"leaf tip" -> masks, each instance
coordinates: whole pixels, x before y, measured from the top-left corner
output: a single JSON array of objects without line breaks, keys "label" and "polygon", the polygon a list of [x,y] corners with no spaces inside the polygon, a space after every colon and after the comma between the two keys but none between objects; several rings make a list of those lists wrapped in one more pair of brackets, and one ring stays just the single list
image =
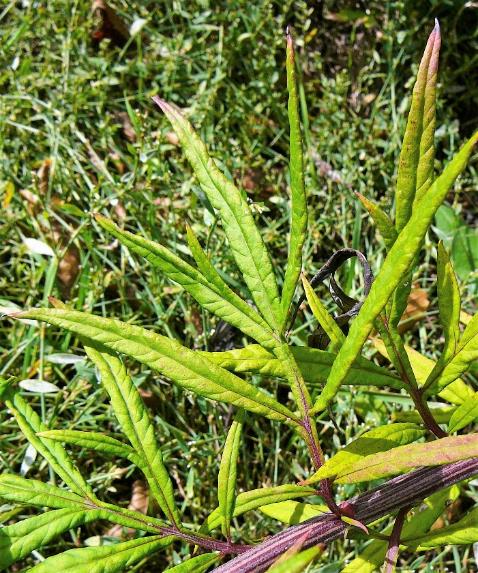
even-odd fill
[{"label": "leaf tip", "polygon": [[49,295],[48,300],[53,307],[57,309],[65,309],[66,307],[66,305],[61,301],[55,297]]}]

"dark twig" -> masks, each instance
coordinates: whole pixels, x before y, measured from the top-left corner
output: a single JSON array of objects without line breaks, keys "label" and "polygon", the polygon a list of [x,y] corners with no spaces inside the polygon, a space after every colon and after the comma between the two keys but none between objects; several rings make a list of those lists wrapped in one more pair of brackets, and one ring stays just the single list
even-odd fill
[{"label": "dark twig", "polygon": [[410,505],[406,507],[401,508],[398,513],[390,537],[388,547],[385,559],[385,568],[384,573],[392,573],[395,569],[398,557],[401,533],[406,515],[410,509]]}]

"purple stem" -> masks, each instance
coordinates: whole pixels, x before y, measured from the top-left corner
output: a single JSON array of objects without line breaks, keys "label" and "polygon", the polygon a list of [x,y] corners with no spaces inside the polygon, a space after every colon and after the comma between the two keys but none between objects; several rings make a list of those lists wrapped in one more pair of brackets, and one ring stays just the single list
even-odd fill
[{"label": "purple stem", "polygon": [[401,533],[406,515],[410,509],[410,505],[401,509],[398,513],[391,533],[388,547],[385,559],[385,573],[393,573],[395,569],[399,553],[400,539]]},{"label": "purple stem", "polygon": [[[364,523],[369,523],[403,507],[414,505],[435,492],[478,474],[478,459],[476,458],[438,467],[427,467],[392,479],[374,490],[362,494],[346,502],[354,508],[354,518]],[[328,543],[343,536],[348,526],[333,514],[326,514],[284,530],[258,545],[249,549],[236,558],[214,569],[214,573],[262,573],[281,555],[299,540],[307,537],[302,546],[303,549],[322,543]]]}]

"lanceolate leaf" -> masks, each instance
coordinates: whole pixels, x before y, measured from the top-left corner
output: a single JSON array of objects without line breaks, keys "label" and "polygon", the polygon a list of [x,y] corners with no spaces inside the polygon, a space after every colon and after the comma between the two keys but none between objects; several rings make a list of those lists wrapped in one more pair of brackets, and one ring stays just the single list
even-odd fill
[{"label": "lanceolate leaf", "polygon": [[75,492],[85,496],[94,497],[91,489],[64,449],[61,445],[45,438],[38,437],[37,433],[48,429],[46,425],[42,422],[40,416],[36,413],[16,390],[10,386],[10,383],[2,379],[0,382],[0,399],[4,400],[6,405],[14,415],[23,433],[36,450],[49,462],[52,468],[69,487]]},{"label": "lanceolate leaf", "polygon": [[333,318],[329,313],[318,297],[305,276],[303,276],[302,279],[307,300],[315,317],[324,331],[330,339],[331,343],[331,350],[336,351],[339,349],[345,340],[345,336]]},{"label": "lanceolate leaf", "polygon": [[44,561],[30,569],[30,573],[50,573],[54,571],[61,571],[61,573],[114,573],[123,571],[131,565],[168,546],[173,541],[171,537],[150,536],[108,546],[90,547],[70,550],[48,558]]},{"label": "lanceolate leaf", "polygon": [[141,460],[136,454],[133,448],[128,445],[108,436],[95,432],[90,431],[64,430],[52,430],[38,433],[38,437],[44,437],[56,441],[76,445],[80,447],[89,448],[104,453],[121,457],[128,459],[137,465],[141,466]]},{"label": "lanceolate leaf", "polygon": [[266,515],[289,525],[294,525],[329,512],[327,505],[316,505],[289,500],[281,502],[266,505],[259,507],[260,511]]},{"label": "lanceolate leaf", "polygon": [[155,438],[155,429],[137,389],[119,358],[110,352],[101,352],[89,346],[85,346],[85,350],[100,372],[102,384],[110,397],[113,409],[124,432],[137,454],[143,463],[141,469],[145,474],[152,493],[158,502],[163,512],[172,523],[179,525],[181,519],[174,500],[174,493],[172,483],[163,461],[161,450]]},{"label": "lanceolate leaf", "polygon": [[444,545],[451,545],[470,544],[475,543],[478,538],[478,507],[471,511],[463,518],[457,522],[451,525],[434,531],[421,537],[414,538],[404,543],[411,546],[415,549],[421,550],[425,550]]},{"label": "lanceolate leaf", "polygon": [[398,423],[376,428],[365,433],[342,449],[329,460],[310,478],[305,482],[308,484],[314,483],[326,478],[332,478],[342,475],[348,468],[353,467],[364,458],[368,459],[372,459],[374,454],[392,449],[409,443],[417,440],[425,435],[426,431],[414,424],[408,423]]},{"label": "lanceolate leaf", "polygon": [[341,483],[354,483],[376,479],[408,471],[415,468],[440,465],[471,458],[478,457],[478,434],[469,434],[461,436],[442,438],[429,443],[405,445],[383,452],[368,456],[353,464],[343,468],[338,472],[336,482]]},{"label": "lanceolate leaf", "polygon": [[260,235],[245,197],[220,171],[208,153],[206,148],[189,123],[176,108],[155,96],[154,101],[166,115],[178,136],[182,146],[203,190],[214,208],[218,210],[235,259],[254,300],[265,319],[272,328],[277,331],[281,316],[280,301],[275,277],[269,254]]},{"label": "lanceolate leaf", "polygon": [[[203,264],[200,272],[160,244],[121,229],[105,217],[97,215],[96,219],[100,225],[118,239],[132,251],[145,258],[154,266],[160,269],[172,280],[178,283],[194,297],[201,306],[233,325],[258,342],[269,347],[274,343],[273,335],[267,323],[260,317],[256,311],[230,289],[209,263],[209,267],[205,269]],[[192,254],[196,256],[201,249],[198,244]],[[190,231],[188,237],[192,240],[192,235]]]},{"label": "lanceolate leaf", "polygon": [[459,319],[460,321],[460,304],[461,306],[459,287],[451,262],[442,242],[438,244],[437,271],[438,300],[440,312],[440,319],[444,329],[445,343],[442,353],[442,360],[446,361],[455,354],[460,336]]},{"label": "lanceolate leaf", "polygon": [[27,316],[36,316],[38,320],[42,320],[71,331],[87,339],[134,358],[166,376],[184,388],[211,399],[226,402],[272,419],[288,423],[297,422],[294,414],[267,394],[221,368],[176,341],[136,326],[130,325],[114,319],[107,319],[81,312],[58,309],[36,309],[21,314]]},{"label": "lanceolate leaf", "polygon": [[[204,352],[203,354],[211,361],[226,369],[239,373],[248,372],[256,372],[268,376],[286,377],[283,367],[279,360],[259,345],[249,345],[244,348],[221,352]],[[337,354],[307,347],[290,347],[306,381],[310,384],[322,383],[326,381],[335,358]],[[398,389],[402,388],[402,382],[394,374],[364,358],[358,357],[347,374],[344,384],[361,385],[389,386]]]},{"label": "lanceolate leaf", "polygon": [[[312,487],[300,486],[292,484],[278,486],[267,488],[261,488],[241,493],[237,496],[233,516],[236,517],[252,510],[264,507],[266,505],[283,501],[305,497],[318,494],[316,489]],[[201,526],[200,533],[204,534],[214,530],[221,525],[222,519],[220,509],[216,508],[208,517],[204,524]]]},{"label": "lanceolate leaf", "polygon": [[296,553],[284,560],[272,565],[267,571],[267,573],[299,573],[305,570],[305,568],[324,550],[319,546],[315,546],[306,550]]},{"label": "lanceolate leaf", "polygon": [[456,178],[464,169],[475,144],[478,140],[478,132],[476,132],[469,141],[465,144],[435,181],[427,193],[426,199],[422,200],[414,211],[408,223],[402,230],[384,262],[358,315],[353,322],[346,340],[339,352],[323,391],[314,407],[312,412],[318,412],[324,409],[337,392],[353,362],[360,352],[373,327],[374,321],[381,312],[418,252],[435,212],[443,201]]},{"label": "lanceolate leaf", "polygon": [[193,558],[186,561],[176,566],[167,569],[164,573],[202,573],[208,570],[209,566],[218,560],[220,556],[218,553],[206,553]]},{"label": "lanceolate leaf", "polygon": [[289,95],[288,109],[290,132],[290,159],[289,163],[290,173],[291,201],[291,224],[288,255],[281,302],[283,315],[283,327],[286,323],[289,309],[302,268],[302,251],[305,239],[307,227],[307,205],[304,178],[304,166],[302,140],[300,121],[295,64],[294,44],[290,33],[287,33],[287,42],[286,64],[287,72],[287,83]]},{"label": "lanceolate leaf", "polygon": [[399,232],[404,228],[410,218],[414,201],[419,201],[427,189],[431,186],[433,179],[435,117],[435,100],[438,59],[440,47],[440,29],[437,21],[434,29],[429,37],[419,69],[417,79],[413,91],[412,102],[402,146],[399,163],[396,194],[396,227]]},{"label": "lanceolate leaf", "polygon": [[451,417],[448,428],[448,432],[451,433],[455,432],[465,427],[472,422],[478,419],[478,392],[476,392],[474,396],[469,400],[460,405],[455,411]]},{"label": "lanceolate leaf", "polygon": [[390,217],[376,204],[359,193],[357,191],[355,194],[367,210],[381,234],[387,250],[390,250],[398,236],[397,232]]},{"label": "lanceolate leaf", "polygon": [[224,536],[230,540],[230,523],[233,516],[236,496],[237,459],[238,459],[244,415],[244,411],[239,411],[230,427],[222,454],[218,477],[218,496],[219,508],[222,515],[222,531]]}]

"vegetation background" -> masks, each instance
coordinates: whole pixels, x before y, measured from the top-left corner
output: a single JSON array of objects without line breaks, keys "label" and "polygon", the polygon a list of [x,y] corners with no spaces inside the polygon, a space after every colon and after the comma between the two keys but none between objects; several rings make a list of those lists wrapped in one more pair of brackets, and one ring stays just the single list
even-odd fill
[{"label": "vegetation background", "polygon": [[[174,135],[149,98],[157,94],[183,108],[229,174],[246,190],[263,227],[277,270],[286,259],[288,155],[284,29],[293,25],[300,57],[303,117],[307,144],[311,231],[306,250],[306,273],[312,273],[337,249],[348,245],[362,250],[377,268],[385,250],[353,194],[355,190],[389,207],[413,79],[433,18],[439,17],[443,39],[439,79],[437,162],[441,166],[478,124],[478,2],[456,0],[390,1],[328,1],[150,0],[101,2],[52,0],[5,1],[0,8],[0,204],[0,306],[39,307],[52,293],[75,307],[133,322],[184,341],[189,347],[216,349],[243,344],[234,331],[221,329],[187,294],[127,254],[90,219],[91,212],[111,213],[118,223],[185,253],[185,222],[190,222],[219,268],[239,279],[210,207],[193,178]],[[147,370],[132,364],[135,380],[153,411],[166,460],[189,520],[199,524],[216,504],[216,479],[220,452],[232,413],[225,407],[184,393]],[[82,360],[74,364],[52,355],[75,351],[77,342],[70,334],[40,326],[0,322],[0,372],[56,384],[55,393],[24,392],[46,422],[58,428],[96,429],[116,435],[120,432],[92,367]],[[417,312],[410,320],[409,340],[418,350],[439,348],[440,340],[435,335],[436,293],[427,287],[435,273],[432,243],[444,238],[460,278],[465,308],[475,313],[478,286],[477,173],[470,166],[436,219],[435,234],[427,245],[415,292]],[[308,475],[308,455],[294,456],[296,438],[281,426],[250,418],[247,427],[237,484],[243,489],[296,481]],[[384,394],[362,391],[340,393],[333,414],[341,433],[326,419],[321,428],[325,451],[331,452],[351,438],[359,427],[384,423],[392,406]],[[145,508],[148,496],[132,467],[78,449],[74,454],[101,498]],[[0,468],[47,480],[49,466],[35,455],[6,411],[0,413]],[[473,560],[471,548],[432,552],[432,557],[402,560],[413,571],[468,571]],[[114,543],[118,533],[100,525],[84,526],[41,552],[44,557],[83,543]],[[361,548],[358,543],[333,543],[313,572],[334,573]],[[244,541],[278,529],[277,523],[259,514],[237,525]],[[180,545],[134,570],[146,573],[180,561]],[[351,293],[361,292],[354,265],[347,266],[341,280]],[[308,313],[294,337],[297,344],[310,333]],[[25,569],[40,557],[38,553],[24,563]],[[410,408],[410,401],[404,397],[402,409]]]}]

